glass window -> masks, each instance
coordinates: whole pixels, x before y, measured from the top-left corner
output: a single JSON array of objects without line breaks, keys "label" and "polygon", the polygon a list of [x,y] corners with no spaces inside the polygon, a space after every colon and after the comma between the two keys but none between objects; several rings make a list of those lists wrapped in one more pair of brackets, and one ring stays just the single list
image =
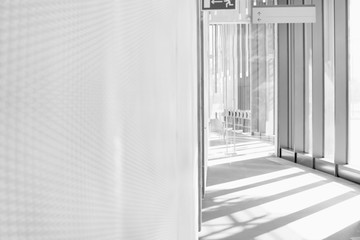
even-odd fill
[{"label": "glass window", "polygon": [[360,18],[359,14],[356,10],[360,10],[360,1],[356,0],[349,0],[349,23],[349,54],[349,91],[348,89],[349,97],[349,160],[349,164],[357,165],[360,166],[359,146],[360,138],[360,73],[360,33],[358,25],[359,25]]},{"label": "glass window", "polygon": [[[304,64],[305,70],[305,97],[304,95],[305,103],[305,142],[304,149],[306,153],[312,154],[312,142],[313,144],[312,137],[312,110],[312,84],[313,74],[312,70],[313,66],[313,31],[313,27],[311,23],[307,23],[304,30],[305,36],[305,66]],[[303,4],[312,4],[312,0],[305,0]]]},{"label": "glass window", "polygon": [[324,141],[324,155],[326,159],[333,161],[334,159],[335,124],[334,120],[335,116],[334,99],[335,101],[334,78],[334,14],[334,0],[325,0],[324,3],[324,105],[325,103],[324,122],[325,126],[324,131],[325,136]]},{"label": "glass window", "polygon": [[305,102],[305,144],[304,148],[305,152],[310,153],[311,155],[312,151],[312,36],[312,24],[305,24],[305,98],[304,96]]}]

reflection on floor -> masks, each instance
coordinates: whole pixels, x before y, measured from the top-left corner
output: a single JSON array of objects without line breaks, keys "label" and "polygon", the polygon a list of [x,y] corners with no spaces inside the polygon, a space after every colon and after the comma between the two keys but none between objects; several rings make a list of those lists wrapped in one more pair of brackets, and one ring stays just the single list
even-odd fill
[{"label": "reflection on floor", "polygon": [[[272,156],[258,157],[253,153],[230,158],[210,160],[217,163],[209,165],[207,192],[203,208],[203,224],[199,239],[206,240],[248,240],[252,239],[261,240],[318,240],[322,239],[345,240],[349,239],[353,240],[360,239],[360,186],[352,183]],[[248,145],[243,144],[244,149],[249,150]]]},{"label": "reflection on floor", "polygon": [[209,138],[209,149],[208,156],[211,161],[209,162],[211,166],[224,162],[223,158],[235,156],[242,156],[247,158],[252,157],[262,157],[272,155],[274,151],[273,143],[266,141],[262,140],[258,137],[253,136],[249,136],[242,134],[238,134],[234,135],[230,133],[224,137],[224,135],[212,132]]}]

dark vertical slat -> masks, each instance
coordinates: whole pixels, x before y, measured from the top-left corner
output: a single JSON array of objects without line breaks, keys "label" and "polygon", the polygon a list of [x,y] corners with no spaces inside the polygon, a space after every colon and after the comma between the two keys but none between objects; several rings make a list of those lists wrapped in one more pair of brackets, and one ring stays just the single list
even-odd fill
[{"label": "dark vertical slat", "polygon": [[347,0],[335,0],[335,70],[335,164],[347,164],[348,132],[348,45],[347,38],[348,34],[347,21]]},{"label": "dark vertical slat", "polygon": [[313,24],[313,66],[312,99],[313,107],[312,112],[313,136],[313,156],[317,158],[322,158],[324,154],[324,40],[323,17],[323,0],[313,0],[316,7],[316,23]]},{"label": "dark vertical slat", "polygon": [[259,118],[258,113],[258,97],[259,93],[258,88],[258,83],[259,75],[258,70],[259,66],[258,61],[258,25],[252,25],[251,28],[251,74],[251,108],[251,132],[258,132],[259,130],[258,119]]}]

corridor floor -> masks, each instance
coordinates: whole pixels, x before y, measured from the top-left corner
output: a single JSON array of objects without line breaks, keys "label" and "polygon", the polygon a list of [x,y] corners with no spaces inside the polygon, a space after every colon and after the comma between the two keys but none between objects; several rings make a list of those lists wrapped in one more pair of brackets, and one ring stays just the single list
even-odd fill
[{"label": "corridor floor", "polygon": [[[309,240],[331,239],[336,240],[360,240],[360,186],[324,173],[271,156],[268,152],[259,150],[260,142],[254,143],[257,148],[253,153],[249,152],[252,147],[244,141],[243,145],[245,153],[229,158],[215,158],[209,161],[208,177],[206,195],[203,204],[203,222],[200,240]],[[263,148],[268,149],[268,145],[264,144]]]}]

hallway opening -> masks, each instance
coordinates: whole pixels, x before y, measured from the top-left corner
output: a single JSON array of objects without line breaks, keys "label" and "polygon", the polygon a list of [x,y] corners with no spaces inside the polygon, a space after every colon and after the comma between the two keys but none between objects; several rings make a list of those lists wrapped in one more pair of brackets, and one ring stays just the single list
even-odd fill
[{"label": "hallway opening", "polygon": [[357,50],[355,18],[348,8],[348,1],[266,1],[253,1],[253,6],[278,5],[309,5],[316,9],[316,22],[287,22],[283,24],[253,24],[248,21],[246,7],[233,14],[215,11],[203,13],[203,55],[205,150],[205,160],[202,211],[202,228],[199,239],[205,240],[272,239],[276,240],[289,239],[331,239],[335,240],[360,239],[360,218],[353,210],[359,210],[360,186],[352,182],[360,182],[355,148],[357,132],[356,123],[358,116],[356,92],[356,68],[351,67],[358,61],[357,55],[348,49]]},{"label": "hallway opening", "polygon": [[259,141],[270,146],[275,144],[275,135],[276,87],[277,69],[276,51],[277,47],[276,40],[276,34],[277,30],[274,24],[261,25],[239,24],[221,24],[217,22],[212,22],[210,16],[205,22],[209,22],[204,27],[204,92],[205,126],[207,126],[207,155],[208,159],[226,157],[244,154],[241,145],[245,142]]}]

